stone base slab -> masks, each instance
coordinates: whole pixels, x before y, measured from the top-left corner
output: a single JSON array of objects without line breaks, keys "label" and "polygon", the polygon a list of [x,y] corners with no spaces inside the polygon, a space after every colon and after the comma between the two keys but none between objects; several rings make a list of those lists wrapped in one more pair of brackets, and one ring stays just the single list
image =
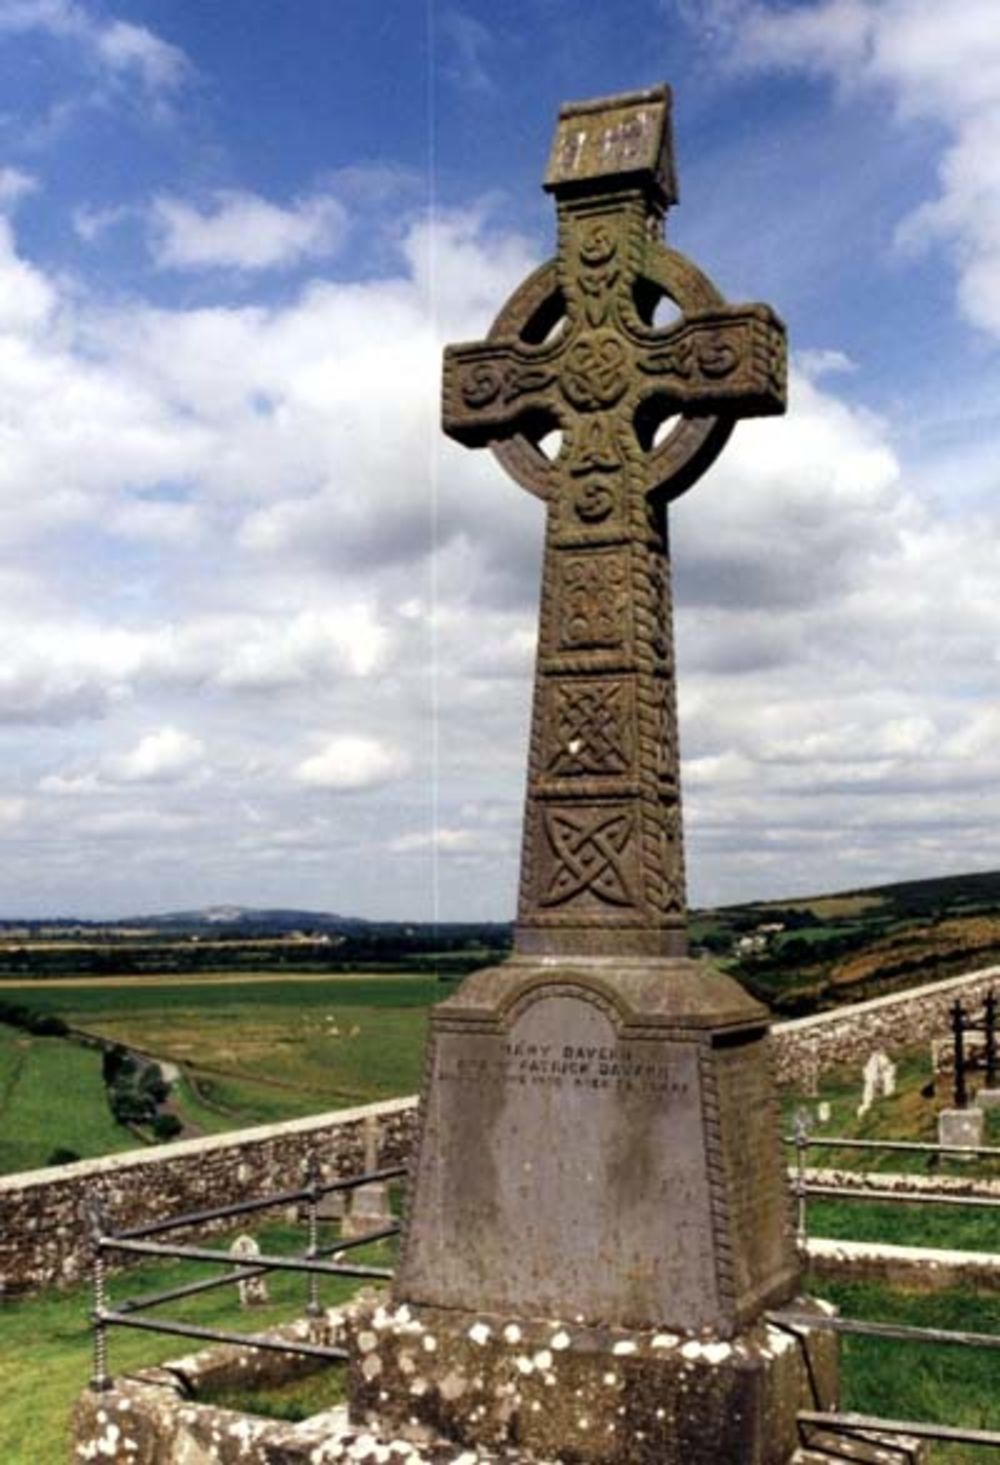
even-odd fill
[{"label": "stone base slab", "polygon": [[[297,1424],[224,1408],[210,1402],[214,1390],[237,1386],[251,1394],[255,1385],[286,1383],[309,1374],[323,1373],[329,1379],[331,1403],[343,1392],[343,1365],[326,1365],[301,1356],[223,1344],[115,1379],[108,1389],[98,1392],[86,1389],[76,1398],[72,1424],[72,1459],[114,1465],[284,1465],[495,1465],[531,1465],[519,1451],[470,1453],[451,1442],[427,1435],[420,1441],[350,1424],[346,1404],[336,1404]],[[343,1346],[343,1310],[331,1309],[322,1316],[271,1330],[268,1336],[333,1346]]]},{"label": "stone base slab", "polygon": [[931,1465],[930,1444],[925,1440],[903,1435],[887,1435],[869,1431],[848,1433],[819,1426],[811,1426],[807,1431],[809,1443],[797,1450],[789,1465],[842,1465],[846,1462],[854,1462],[858,1465]]},{"label": "stone base slab", "polygon": [[463,1464],[516,1452],[515,1459],[584,1465],[788,1465],[798,1445],[797,1410],[833,1408],[837,1387],[839,1342],[834,1334],[818,1331],[801,1338],[760,1321],[731,1340],[595,1328],[554,1321],[518,1320],[434,1308],[364,1303],[345,1312],[346,1343],[351,1353],[349,1395],[353,1426],[423,1443],[443,1436],[470,1453],[456,1456]]}]

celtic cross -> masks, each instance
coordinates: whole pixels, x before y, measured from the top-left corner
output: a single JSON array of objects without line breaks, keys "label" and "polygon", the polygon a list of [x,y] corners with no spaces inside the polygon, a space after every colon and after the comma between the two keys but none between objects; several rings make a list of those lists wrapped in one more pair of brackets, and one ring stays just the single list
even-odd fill
[{"label": "celtic cross", "polygon": [[[544,187],[557,198],[558,254],[515,290],[484,341],[446,348],[443,421],[446,433],[469,446],[489,446],[507,472],[548,506],[516,946],[522,955],[685,956],[686,914],[666,504],[690,487],[716,459],[738,418],[781,413],[785,403],[784,325],[765,304],[729,305],[699,268],[662,242],[664,211],[676,201],[668,87],[562,107]],[[660,326],[656,310],[666,300],[676,319]],[[555,434],[561,441],[553,457],[544,450]]]}]

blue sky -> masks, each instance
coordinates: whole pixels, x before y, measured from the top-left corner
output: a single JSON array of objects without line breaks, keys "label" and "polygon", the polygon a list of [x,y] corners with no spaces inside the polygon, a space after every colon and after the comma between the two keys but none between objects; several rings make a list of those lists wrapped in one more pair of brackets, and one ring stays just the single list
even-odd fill
[{"label": "blue sky", "polygon": [[0,612],[6,632],[0,654],[0,915],[128,913],[211,903],[288,904],[394,917],[509,917],[513,907],[542,524],[538,510],[489,460],[441,439],[436,422],[441,345],[482,335],[512,287],[552,249],[552,205],[539,188],[559,102],[670,80],[682,192],[667,232],[734,299],[767,299],[787,320],[795,360],[788,418],[742,426],[716,469],[673,512],[690,896],[699,903],[828,889],[1000,864],[998,343],[1000,339],[1000,34],[993,0],[699,0],[637,0],[627,8],[579,0],[510,0],[502,5],[288,0],[0,0]]}]

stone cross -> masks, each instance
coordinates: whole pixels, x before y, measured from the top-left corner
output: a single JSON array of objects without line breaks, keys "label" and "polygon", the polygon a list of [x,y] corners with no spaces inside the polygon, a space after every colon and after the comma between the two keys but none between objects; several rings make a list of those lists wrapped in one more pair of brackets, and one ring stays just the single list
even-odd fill
[{"label": "stone cross", "polygon": [[[835,1337],[774,1344],[767,1315],[794,1297],[799,1278],[764,1008],[726,974],[687,957],[666,504],[696,481],[722,448],[737,418],[784,408],[784,329],[767,306],[728,306],[702,273],[661,241],[662,214],[675,197],[666,87],[562,108],[545,184],[557,197],[558,254],[516,290],[485,340],[446,352],[443,425],[464,444],[490,446],[506,470],[547,503],[546,547],[516,952],[500,966],[475,971],[433,1011],[392,1313],[360,1318],[352,1364],[352,1419],[386,1428],[425,1425],[470,1448],[516,1445],[525,1460],[563,1458],[599,1465],[791,1465],[797,1446],[796,1408],[835,1398]],[[680,316],[661,324],[663,301]]]},{"label": "stone cross", "polygon": [[[544,185],[557,198],[558,254],[515,290],[484,341],[447,348],[445,362],[443,423],[446,433],[471,447],[489,445],[508,473],[547,504],[546,540],[516,945],[523,955],[685,955],[686,915],[666,504],[692,485],[719,454],[738,418],[783,412],[785,401],[784,325],[766,305],[728,305],[703,272],[661,241],[664,210],[676,200],[667,86],[562,108]],[[562,435],[558,453],[549,458],[543,448],[553,433]],[[677,319],[658,325],[660,302],[668,302]]]}]

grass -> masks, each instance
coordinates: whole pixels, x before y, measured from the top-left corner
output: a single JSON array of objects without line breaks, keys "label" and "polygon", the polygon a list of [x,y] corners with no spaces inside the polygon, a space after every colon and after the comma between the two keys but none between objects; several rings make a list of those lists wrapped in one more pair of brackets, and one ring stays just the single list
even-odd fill
[{"label": "grass", "polygon": [[346,1396],[346,1370],[334,1367],[280,1384],[267,1385],[254,1389],[243,1387],[205,1391],[201,1396],[204,1401],[220,1407],[260,1415],[293,1423],[298,1423],[343,1401]]},{"label": "grass", "polygon": [[[782,1101],[784,1132],[790,1134],[794,1112],[804,1107],[812,1118],[811,1134],[817,1138],[842,1136],[855,1139],[920,1141],[928,1144],[937,1142],[937,1113],[951,1103],[950,1090],[943,1096],[925,1097],[922,1091],[931,1077],[928,1050],[922,1047],[897,1056],[897,1090],[891,1097],[878,1099],[863,1117],[858,1115],[863,1086],[860,1064],[835,1070],[823,1076],[817,1097],[786,1093]],[[810,1149],[807,1160],[811,1165],[843,1169],[1000,1177],[1000,1160],[964,1161],[890,1151],[864,1151],[823,1147]],[[986,1111],[985,1144],[1000,1147],[1000,1110]],[[830,1105],[830,1119],[824,1123],[818,1122],[818,1104],[824,1101]]]},{"label": "grass", "polygon": [[[274,979],[263,976],[240,982],[162,981],[147,979],[113,985],[27,983],[4,992],[6,998],[61,1017],[73,1027],[139,1049],[180,1066],[183,1075],[174,1095],[190,1133],[217,1133],[258,1123],[269,1123],[415,1092],[420,1085],[427,1008],[447,996],[451,986],[429,976],[377,975]],[[0,1139],[0,1174],[43,1164],[58,1144],[86,1157],[135,1146],[135,1137],[112,1122],[100,1081],[100,1056],[70,1041],[28,1038],[11,1030],[11,1043],[0,1047],[0,1111],[7,1139]],[[18,1041],[31,1043],[29,1065]]]},{"label": "grass", "polygon": [[844,1202],[813,1198],[807,1205],[808,1236],[892,1244],[1000,1253],[1000,1208],[980,1209],[942,1205],[865,1202]]},{"label": "grass", "polygon": [[64,1147],[85,1158],[136,1147],[135,1136],[114,1122],[107,1104],[98,1053],[57,1038],[35,1036],[0,1023],[0,1174],[43,1167],[56,1147]]},{"label": "grass", "polygon": [[[92,1340],[88,1322],[91,1294],[85,1286],[4,1303],[0,1336],[0,1458],[4,1465],[52,1465],[69,1457],[69,1415],[74,1398],[87,1383],[91,1367]],[[233,1288],[221,1288],[200,1296],[168,1304],[158,1311],[165,1317],[246,1332],[260,1331],[303,1314],[306,1279],[289,1273],[273,1273],[268,1279],[271,1301],[248,1311],[239,1309]],[[184,1339],[112,1328],[109,1341],[111,1372],[120,1373],[180,1356],[186,1351]],[[274,1391],[274,1400],[262,1395],[262,1410],[284,1418],[299,1417],[338,1402],[343,1390],[342,1370],[335,1368],[301,1381],[298,1401],[295,1388]],[[160,1262],[136,1267],[110,1280],[111,1305],[127,1297],[206,1277],[212,1270],[196,1264]],[[278,1225],[263,1227],[256,1233],[263,1249],[291,1254],[304,1250],[304,1229]],[[344,1301],[358,1289],[355,1280],[322,1278],[319,1299],[325,1306]],[[392,1265],[391,1242],[362,1249],[365,1259],[380,1265]],[[216,1236],[204,1244],[226,1246],[227,1239]]]},{"label": "grass", "polygon": [[[959,1345],[899,1343],[869,1338],[845,1337],[842,1341],[842,1408],[886,1418],[944,1423],[970,1428],[1000,1430],[1000,1397],[997,1390],[998,1353]],[[1000,1335],[1000,1300],[963,1289],[920,1296],[864,1283],[836,1283],[824,1281],[821,1294],[835,1303],[845,1317]],[[998,1458],[996,1451],[978,1447],[936,1444],[931,1451],[935,1465],[984,1465]]]}]

